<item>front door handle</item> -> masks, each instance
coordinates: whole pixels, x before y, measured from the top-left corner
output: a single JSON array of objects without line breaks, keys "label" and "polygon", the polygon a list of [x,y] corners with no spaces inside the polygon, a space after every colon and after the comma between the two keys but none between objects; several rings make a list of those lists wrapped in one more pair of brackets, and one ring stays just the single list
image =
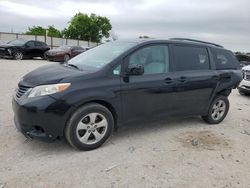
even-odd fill
[{"label": "front door handle", "polygon": [[186,82],[187,78],[183,76],[182,76],[177,80],[180,82]]}]

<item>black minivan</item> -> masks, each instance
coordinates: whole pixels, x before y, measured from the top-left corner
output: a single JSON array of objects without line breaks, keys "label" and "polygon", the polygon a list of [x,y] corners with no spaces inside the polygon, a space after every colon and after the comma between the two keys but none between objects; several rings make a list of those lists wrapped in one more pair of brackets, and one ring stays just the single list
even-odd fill
[{"label": "black minivan", "polygon": [[229,109],[228,97],[232,89],[236,88],[242,78],[239,63],[232,52],[216,44],[189,39],[175,38],[176,39],[162,40],[118,41],[106,43],[91,49],[70,60],[67,64],[56,64],[44,66],[29,73],[21,79],[13,99],[14,118],[16,127],[27,137],[50,141],[65,137],[72,146],[81,150],[90,150],[101,146],[110,136],[113,130],[119,125],[138,121],[157,120],[173,116],[201,116],[207,123],[216,124],[224,119]]}]

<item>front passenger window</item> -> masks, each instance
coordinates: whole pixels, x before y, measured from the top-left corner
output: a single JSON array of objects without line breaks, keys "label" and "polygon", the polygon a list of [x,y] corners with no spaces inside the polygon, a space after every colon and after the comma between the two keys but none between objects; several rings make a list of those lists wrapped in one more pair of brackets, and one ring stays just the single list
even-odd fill
[{"label": "front passenger window", "polygon": [[144,74],[157,74],[164,73],[169,71],[169,59],[168,46],[164,45],[154,45],[156,46],[151,46],[143,48],[137,51],[130,56],[128,62],[129,65],[133,64],[137,64],[145,66],[144,67]]}]

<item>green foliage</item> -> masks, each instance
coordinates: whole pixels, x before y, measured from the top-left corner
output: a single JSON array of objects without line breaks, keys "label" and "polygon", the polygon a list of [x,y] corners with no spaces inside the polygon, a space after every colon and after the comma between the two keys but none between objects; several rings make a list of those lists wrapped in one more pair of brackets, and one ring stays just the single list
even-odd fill
[{"label": "green foliage", "polygon": [[[44,28],[40,26],[32,26],[34,27],[29,27],[27,32],[24,34],[37,35],[44,35],[42,36],[46,35],[46,28]],[[48,32],[48,36],[53,37],[60,37],[62,36],[61,32],[52,25],[53,26],[49,25],[51,26],[48,26],[47,30]]]},{"label": "green foliage", "polygon": [[27,32],[24,34],[37,35],[46,35],[46,29],[48,33],[48,36],[53,37],[61,37],[63,36],[67,38],[74,39],[78,39],[88,41],[96,42],[100,42],[103,37],[109,38],[108,37],[110,36],[110,32],[112,28],[112,27],[108,18],[99,16],[95,15],[97,14],[92,14],[89,16],[86,14],[81,13],[77,13],[71,20],[69,23],[68,27],[63,30],[62,32],[57,29],[52,25],[49,25],[48,28],[44,28],[40,26],[37,26],[29,27]]},{"label": "green foliage", "polygon": [[47,27],[49,28],[47,29],[48,31],[48,36],[53,37],[58,37],[58,38],[62,37],[62,36],[61,32],[52,25],[51,27],[51,25]]},{"label": "green foliage", "polygon": [[66,38],[77,39],[85,40],[87,41],[100,42],[103,37],[104,37],[108,38],[110,34],[109,35],[109,31],[113,28],[112,27],[108,18],[99,16],[95,15],[97,14],[92,14],[89,16],[86,14],[81,13],[77,13],[71,20],[68,27],[64,29],[63,34]]},{"label": "green foliage", "polygon": [[40,26],[32,26],[34,27],[29,27],[27,32],[24,34],[35,35],[45,35],[46,33],[46,29]]}]

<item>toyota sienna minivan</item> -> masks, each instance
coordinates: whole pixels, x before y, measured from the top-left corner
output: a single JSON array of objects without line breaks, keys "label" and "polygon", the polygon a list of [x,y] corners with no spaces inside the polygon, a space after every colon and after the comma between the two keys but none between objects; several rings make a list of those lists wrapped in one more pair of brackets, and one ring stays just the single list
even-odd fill
[{"label": "toyota sienna minivan", "polygon": [[25,75],[20,81],[13,98],[14,121],[17,129],[30,138],[51,141],[65,137],[69,144],[80,150],[90,150],[101,146],[111,135],[112,131],[120,125],[129,123],[163,119],[172,116],[201,116],[208,124],[216,124],[221,122],[227,114],[229,109],[228,97],[232,89],[236,88],[242,79],[242,74],[239,68],[239,63],[232,52],[219,45],[207,42],[181,38],[165,40],[118,41],[106,43],[91,49],[70,60],[67,64],[54,64],[41,67]]}]

